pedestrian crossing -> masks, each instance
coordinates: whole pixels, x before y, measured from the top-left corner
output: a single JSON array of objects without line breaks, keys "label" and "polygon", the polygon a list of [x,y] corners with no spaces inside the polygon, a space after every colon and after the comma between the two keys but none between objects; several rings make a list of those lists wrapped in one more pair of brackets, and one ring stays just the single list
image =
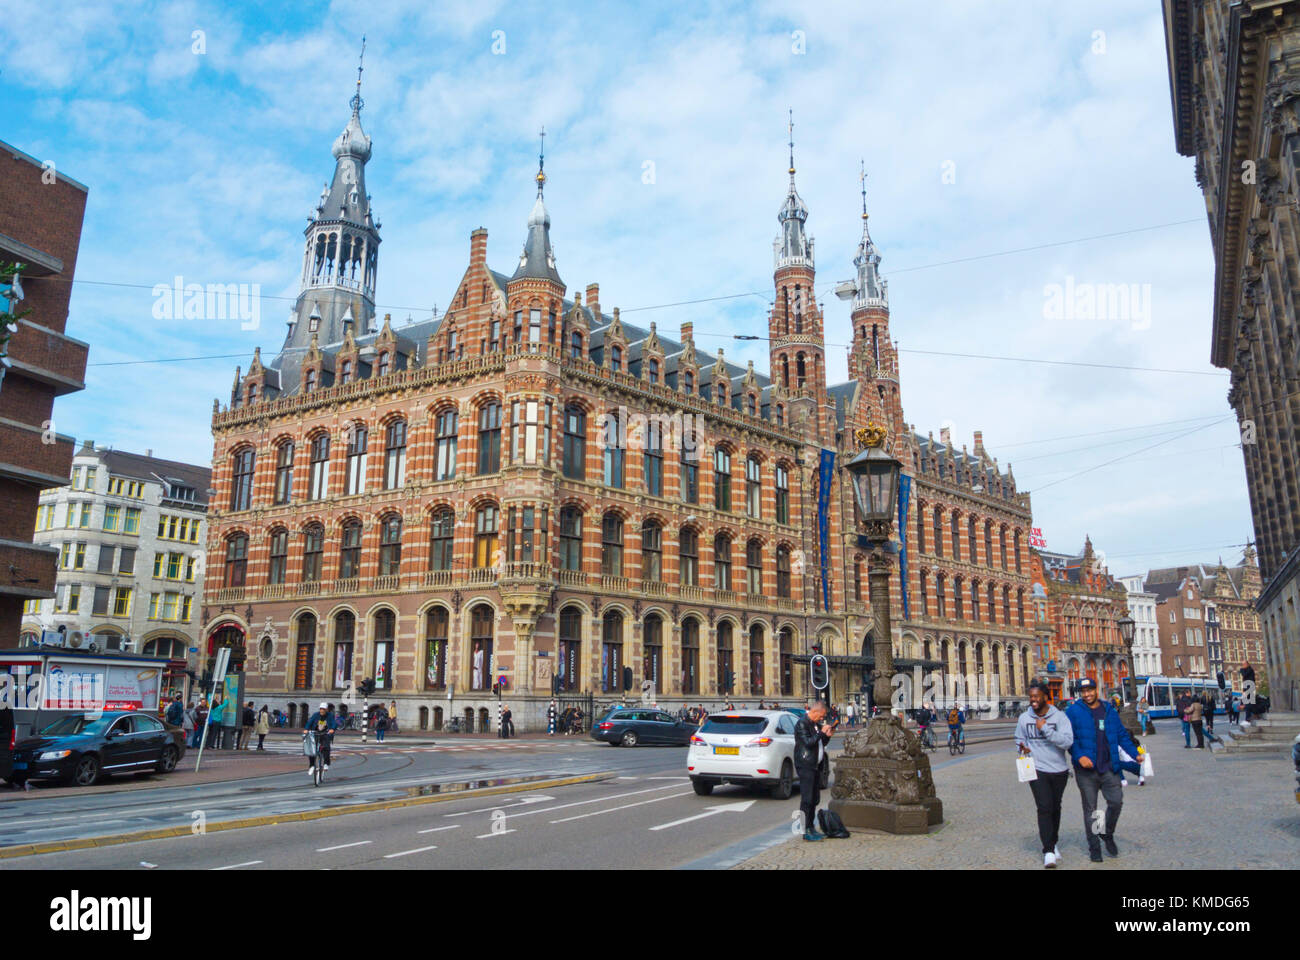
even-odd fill
[{"label": "pedestrian crossing", "polygon": [[[542,744],[548,741],[510,739],[497,741],[466,741],[404,746],[390,742],[380,743],[373,741],[364,744],[354,741],[336,742],[331,748],[333,753],[362,752],[369,756],[392,756],[422,753],[447,753],[520,749]],[[304,754],[301,742],[282,740],[265,743],[264,753],[300,756]],[[249,753],[257,752],[250,748]]]}]

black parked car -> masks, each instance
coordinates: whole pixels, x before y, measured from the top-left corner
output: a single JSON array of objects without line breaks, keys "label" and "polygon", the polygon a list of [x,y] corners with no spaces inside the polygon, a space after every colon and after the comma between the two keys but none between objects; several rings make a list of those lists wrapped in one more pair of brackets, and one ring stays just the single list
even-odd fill
[{"label": "black parked car", "polygon": [[615,708],[592,727],[591,735],[594,740],[607,742],[612,745],[635,746],[641,743],[687,746],[697,727],[656,708]]},{"label": "black parked car", "polygon": [[129,712],[105,712],[92,720],[81,714],[65,716],[48,725],[36,736],[19,741],[14,747],[11,781],[20,784],[29,779],[52,779],[83,786],[93,785],[103,774],[152,772],[168,773],[175,769],[185,751],[184,733],[179,727],[169,726],[151,715]]}]

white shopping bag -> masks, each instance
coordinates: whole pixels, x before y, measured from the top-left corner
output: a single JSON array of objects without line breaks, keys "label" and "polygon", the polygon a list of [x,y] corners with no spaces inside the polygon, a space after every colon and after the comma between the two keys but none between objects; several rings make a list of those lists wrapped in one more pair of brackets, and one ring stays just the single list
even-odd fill
[{"label": "white shopping bag", "polygon": [[1144,752],[1142,756],[1141,775],[1146,778],[1153,777],[1153,765],[1151,755],[1148,750]]},{"label": "white shopping bag", "polygon": [[305,757],[314,758],[316,755],[316,748],[315,737],[308,733],[304,735],[303,741],[304,753]]},{"label": "white shopping bag", "polygon": [[1018,776],[1020,782],[1029,782],[1037,779],[1037,775],[1035,765],[1032,756],[1019,756],[1016,761]]}]

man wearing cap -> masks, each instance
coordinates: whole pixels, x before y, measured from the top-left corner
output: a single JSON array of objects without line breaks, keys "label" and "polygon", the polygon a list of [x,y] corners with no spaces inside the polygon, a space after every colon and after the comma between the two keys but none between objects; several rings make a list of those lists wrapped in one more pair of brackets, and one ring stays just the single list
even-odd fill
[{"label": "man wearing cap", "polygon": [[[328,771],[330,763],[330,747],[334,732],[337,728],[337,722],[327,703],[321,702],[317,714],[309,716],[306,727],[308,734],[317,735],[317,745],[322,754],[324,768]],[[309,757],[308,773],[313,773],[314,764]]]},{"label": "man wearing cap", "polygon": [[[1120,746],[1131,757],[1139,756],[1137,746],[1121,723],[1113,705],[1099,698],[1096,681],[1088,676],[1079,683],[1082,698],[1070,705],[1065,712],[1074,734],[1070,752],[1081,796],[1086,837],[1092,862],[1102,862],[1101,844],[1105,844],[1107,853],[1113,857],[1120,855],[1113,835],[1122,807]],[[1097,797],[1099,791],[1106,801],[1104,818],[1097,816]],[[1128,764],[1134,773],[1141,769],[1135,764]]]}]

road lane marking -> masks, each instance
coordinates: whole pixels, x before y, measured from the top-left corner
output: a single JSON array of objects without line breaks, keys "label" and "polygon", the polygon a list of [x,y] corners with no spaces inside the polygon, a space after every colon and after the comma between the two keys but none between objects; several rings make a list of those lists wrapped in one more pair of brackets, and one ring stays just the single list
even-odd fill
[{"label": "road lane marking", "polygon": [[326,852],[369,844],[374,841],[368,840],[363,840],[365,841],[360,841],[322,848],[318,848],[315,852]]},{"label": "road lane marking", "polygon": [[418,834],[423,834],[431,832],[436,832],[460,828],[460,823],[455,825],[451,825],[426,829],[417,831]]},{"label": "road lane marking", "polygon": [[476,836],[475,839],[482,839],[494,836],[498,836],[516,832],[514,829],[505,829]]},{"label": "road lane marking", "polygon": [[665,789],[670,789],[679,784],[672,784],[604,797],[598,797],[536,810],[523,811],[519,813],[505,814],[501,819],[506,819],[531,815],[536,813],[549,812],[576,806],[602,802],[612,799],[620,799],[626,797],[638,795]]},{"label": "road lane marking", "polygon": [[597,811],[550,821],[551,824],[563,823],[595,816],[670,799],[690,795],[694,790],[681,793],[668,795]]},{"label": "road lane marking", "polygon": [[446,817],[451,818],[485,812],[491,812],[496,810],[528,805],[539,802],[552,801],[553,797],[545,795],[531,795],[520,799],[516,802],[508,804],[504,804],[480,809],[443,815]]},{"label": "road lane marking", "polygon": [[234,869],[249,866],[261,864],[265,861],[257,860],[232,865],[215,868],[212,869],[219,871]]},{"label": "road lane marking", "polygon": [[425,847],[384,855],[386,859],[390,859],[432,850],[437,849],[437,846],[429,846]]},{"label": "road lane marking", "polygon": [[711,816],[721,813],[741,813],[747,811],[757,800],[750,800],[737,803],[712,806],[702,813],[664,824],[649,828],[652,831],[659,831]]}]

